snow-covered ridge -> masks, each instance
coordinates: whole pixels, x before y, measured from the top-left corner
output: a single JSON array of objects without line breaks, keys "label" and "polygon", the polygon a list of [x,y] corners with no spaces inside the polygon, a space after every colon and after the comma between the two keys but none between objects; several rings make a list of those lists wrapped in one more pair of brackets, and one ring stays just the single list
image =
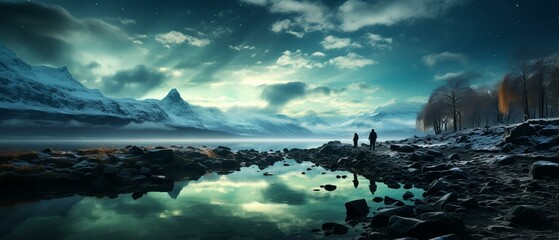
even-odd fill
[{"label": "snow-covered ridge", "polygon": [[416,110],[411,108],[378,108],[375,112],[349,118],[342,122],[323,118],[315,112],[309,111],[306,115],[296,118],[278,114],[262,113],[258,111],[240,110],[233,112],[224,112],[216,108],[194,106],[185,101],[176,89],[171,89],[165,98],[160,100],[154,99],[138,100],[130,98],[115,99],[104,96],[99,90],[87,88],[74,78],[66,67],[56,68],[44,66],[32,66],[19,59],[14,52],[0,45],[0,117],[0,127],[52,126],[111,127],[130,129],[164,129],[169,130],[189,128],[222,132],[245,136],[266,136],[270,137],[301,136],[311,137],[315,135],[336,137],[349,135],[358,130],[369,131],[371,127],[378,128],[379,132],[396,132],[403,136],[413,135]]},{"label": "snow-covered ridge", "polygon": [[41,125],[46,123],[57,125],[82,125],[95,126],[99,125],[129,128],[155,128],[160,129],[189,128],[210,130],[245,135],[269,135],[273,134],[288,135],[306,134],[310,131],[293,123],[264,118],[245,119],[241,121],[231,119],[218,109],[214,108],[194,107],[184,100],[176,89],[172,89],[165,98],[158,100],[154,99],[138,100],[129,98],[123,99],[116,99],[107,97],[97,90],[88,88],[76,81],[66,67],[56,68],[41,66],[31,66],[18,58],[14,52],[0,45],[0,102],[0,126],[10,125],[15,122],[33,125]]}]

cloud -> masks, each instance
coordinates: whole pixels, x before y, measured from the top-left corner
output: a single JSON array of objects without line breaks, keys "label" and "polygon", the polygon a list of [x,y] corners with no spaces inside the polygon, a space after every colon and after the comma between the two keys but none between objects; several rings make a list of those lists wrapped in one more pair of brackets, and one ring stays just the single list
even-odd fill
[{"label": "cloud", "polygon": [[243,44],[235,45],[229,45],[229,48],[236,51],[249,50],[254,50],[255,48],[254,46],[246,45],[246,43],[241,43]]},{"label": "cloud", "polygon": [[443,53],[438,53],[430,54],[423,56],[422,60],[424,64],[430,67],[434,66],[440,63],[451,62],[457,62],[463,64],[467,62],[467,57],[464,55],[459,53],[445,52],[441,52]]},{"label": "cloud", "polygon": [[442,74],[436,74],[434,77],[434,81],[440,81],[459,80],[467,80],[467,81],[482,77],[482,73],[475,71],[460,71],[458,72],[450,72]]},{"label": "cloud", "polygon": [[332,91],[329,87],[324,86],[321,86],[311,89],[308,90],[308,93],[321,95],[324,96],[328,96],[330,95]]},{"label": "cloud", "polygon": [[326,6],[319,2],[311,2],[295,0],[285,0],[281,1],[275,0],[270,1],[258,0],[241,0],[245,2],[260,6],[265,6],[270,12],[284,15],[287,17],[276,21],[272,26],[270,30],[276,33],[285,33],[293,35],[299,38],[303,37],[307,33],[315,31],[322,31],[334,29],[335,25],[331,23],[332,15]]},{"label": "cloud", "polygon": [[351,47],[361,47],[358,43],[352,42],[350,38],[338,38],[331,35],[329,35],[325,37],[323,41],[321,41],[321,45],[326,49],[337,49]]},{"label": "cloud", "polygon": [[[76,50],[78,44],[80,51],[85,51],[89,45],[103,45],[115,52],[130,49],[128,37],[120,28],[103,20],[94,18],[78,19],[74,17],[62,7],[31,2],[9,2],[1,1],[0,6],[0,40],[25,60],[34,64],[46,64],[58,66],[71,64],[79,54]],[[86,48],[81,48],[82,44]]]},{"label": "cloud", "polygon": [[241,0],[241,2],[243,2],[256,5],[260,5],[262,6],[267,4],[268,2],[268,0]]},{"label": "cloud", "polygon": [[282,53],[282,56],[279,57],[276,62],[278,66],[288,66],[294,68],[305,68],[310,69],[316,67],[323,67],[322,63],[315,62],[308,59],[308,54],[302,53],[302,51],[297,49],[294,53],[288,50]]},{"label": "cloud", "polygon": [[166,48],[170,48],[172,44],[173,45],[179,45],[185,42],[186,42],[190,45],[198,47],[202,47],[207,45],[211,42],[209,41],[211,40],[199,38],[188,35],[186,35],[180,32],[176,31],[170,31],[170,32],[158,34],[155,36],[155,40],[160,43],[164,45]]},{"label": "cloud", "polygon": [[368,41],[369,45],[373,47],[381,50],[388,49],[388,50],[392,48],[391,46],[393,41],[393,39],[391,38],[384,37],[380,35],[371,33],[367,33],[366,37]]},{"label": "cloud", "polygon": [[379,86],[374,86],[368,83],[364,82],[360,82],[358,83],[354,83],[350,84],[347,88],[347,90],[353,90],[351,91],[359,90],[369,94],[381,91],[384,90]]},{"label": "cloud", "polygon": [[269,107],[276,109],[278,109],[282,107],[290,101],[294,99],[304,97],[306,94],[307,87],[306,83],[302,82],[288,82],[290,83],[268,85],[264,86],[263,90],[261,94],[261,98],[267,101]]},{"label": "cloud", "polygon": [[350,52],[345,56],[340,56],[333,58],[328,61],[328,63],[336,66],[337,68],[342,69],[353,69],[363,67],[369,65],[376,64],[377,62],[371,59],[368,59],[361,56],[355,53]]},{"label": "cloud", "polygon": [[404,21],[408,21],[423,18],[432,18],[441,15],[449,8],[459,4],[462,0],[416,0],[412,1],[404,0],[382,1],[366,2],[358,0],[348,0],[340,6],[338,16],[341,23],[341,29],[345,31],[356,31],[364,27],[370,26],[381,25],[389,26]]},{"label": "cloud", "polygon": [[323,53],[318,51],[313,53],[312,52],[311,56],[318,57],[323,57],[327,56]]},{"label": "cloud", "polygon": [[166,75],[159,70],[150,68],[140,64],[133,68],[119,71],[112,76],[103,77],[101,89],[105,94],[112,96],[124,96],[138,98],[142,97],[151,90],[160,86],[166,78]]}]

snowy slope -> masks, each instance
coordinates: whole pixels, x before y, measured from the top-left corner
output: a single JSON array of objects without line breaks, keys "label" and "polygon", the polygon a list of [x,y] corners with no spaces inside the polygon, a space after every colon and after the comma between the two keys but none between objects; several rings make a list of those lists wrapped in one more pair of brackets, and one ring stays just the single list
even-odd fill
[{"label": "snowy slope", "polygon": [[73,78],[66,67],[54,68],[43,66],[30,66],[17,57],[12,51],[0,45],[0,115],[0,127],[23,126],[76,126],[85,127],[110,126],[128,129],[200,129],[244,135],[286,135],[309,134],[309,130],[299,126],[293,119],[287,120],[280,116],[268,117],[257,115],[249,115],[253,118],[235,118],[215,108],[208,108],[192,106],[185,101],[176,89],[172,89],[164,99],[160,100],[153,99],[137,100],[129,98],[121,99],[108,98],[97,90],[87,88]]}]

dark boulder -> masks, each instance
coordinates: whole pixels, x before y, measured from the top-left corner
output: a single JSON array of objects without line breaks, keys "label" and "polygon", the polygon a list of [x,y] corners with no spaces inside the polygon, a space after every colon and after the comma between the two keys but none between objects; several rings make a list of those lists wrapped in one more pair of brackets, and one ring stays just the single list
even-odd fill
[{"label": "dark boulder", "polygon": [[218,146],[218,147],[212,150],[213,153],[220,157],[225,158],[233,153],[230,148],[222,146]]},{"label": "dark boulder", "polygon": [[136,156],[141,156],[145,154],[145,153],[144,149],[141,148],[136,146],[132,146],[132,147],[128,149],[128,153]]},{"label": "dark boulder", "polygon": [[530,176],[534,179],[540,179],[548,177],[551,178],[559,178],[559,164],[553,162],[547,161],[537,161],[532,164],[529,172]]},{"label": "dark boulder", "polygon": [[547,223],[547,219],[543,212],[538,208],[534,206],[528,205],[518,205],[513,207],[507,211],[504,217],[505,220],[517,225],[526,226],[541,226]]},{"label": "dark boulder", "polygon": [[523,123],[511,129],[507,129],[509,137],[516,138],[524,136],[529,136],[535,134],[535,132],[534,128],[531,127],[529,123]]},{"label": "dark boulder", "polygon": [[240,166],[239,162],[236,160],[223,160],[221,163],[221,168],[226,169],[238,169]]},{"label": "dark boulder", "polygon": [[383,200],[384,200],[384,204],[387,205],[391,205],[395,203],[396,203],[397,199],[392,198],[388,196],[385,196]]},{"label": "dark boulder", "polygon": [[405,152],[410,153],[415,151],[415,148],[413,146],[405,144],[393,144],[389,146],[392,151]]},{"label": "dark boulder", "polygon": [[502,152],[507,153],[511,152],[512,151],[518,147],[514,144],[510,142],[508,143],[506,143],[501,149]]},{"label": "dark boulder", "polygon": [[50,154],[54,151],[50,148],[46,148],[42,150],[41,153]]},{"label": "dark boulder", "polygon": [[201,175],[205,174],[207,171],[207,167],[197,162],[193,162],[191,163],[190,163],[182,165],[181,170],[194,174]]},{"label": "dark boulder", "polygon": [[441,210],[443,210],[448,203],[455,202],[458,200],[456,194],[452,192],[450,192],[441,197],[436,203],[435,201],[435,206],[436,206]]},{"label": "dark boulder", "polygon": [[386,228],[386,234],[390,236],[399,237],[404,236],[417,224],[423,222],[422,220],[394,215],[389,218],[387,227]]},{"label": "dark boulder", "polygon": [[408,191],[407,191],[403,194],[402,198],[405,200],[413,198],[415,196],[412,192]]},{"label": "dark boulder", "polygon": [[145,155],[146,158],[151,161],[156,161],[164,163],[171,163],[175,162],[175,155],[172,149],[156,149],[154,150],[149,150]]},{"label": "dark boulder", "polygon": [[450,214],[442,212],[428,212],[430,213],[425,213],[420,216],[420,219],[425,221],[416,225],[409,233],[410,236],[415,237],[421,239],[427,239],[437,237],[442,235],[451,234],[455,234],[462,235],[465,231],[465,227],[463,221],[459,218]]},{"label": "dark boulder", "polygon": [[346,218],[359,218],[366,217],[369,212],[369,208],[365,199],[361,199],[352,201],[345,203],[346,211]]},{"label": "dark boulder", "polygon": [[329,184],[325,184],[327,185],[324,185],[324,189],[327,191],[332,191],[336,190],[337,186]]},{"label": "dark boulder", "polygon": [[410,217],[414,214],[413,206],[405,205],[404,206],[398,207],[393,208],[381,209],[373,215],[372,219],[371,220],[371,225],[374,226],[382,227],[386,227],[391,216]]},{"label": "dark boulder", "polygon": [[324,223],[321,227],[325,234],[326,235],[332,235],[330,234],[341,235],[345,234],[348,232],[349,228],[343,225],[335,223]]}]

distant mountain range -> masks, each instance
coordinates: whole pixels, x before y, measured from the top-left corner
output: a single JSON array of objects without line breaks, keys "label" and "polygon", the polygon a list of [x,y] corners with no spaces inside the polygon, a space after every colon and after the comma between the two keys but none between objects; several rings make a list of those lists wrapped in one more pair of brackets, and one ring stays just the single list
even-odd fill
[{"label": "distant mountain range", "polygon": [[356,116],[337,123],[332,123],[312,111],[299,119],[279,114],[268,115],[255,113],[247,114],[224,112],[218,109],[191,105],[183,99],[177,90],[173,89],[161,100],[152,99],[140,100],[128,98],[118,99],[106,97],[96,89],[89,89],[74,79],[66,67],[54,68],[43,66],[31,66],[20,59],[10,50],[0,44],[0,137],[57,136],[93,136],[98,137],[102,136],[185,137],[204,136],[208,137],[253,136],[283,137],[294,136],[322,136],[345,135],[354,129],[368,129],[388,121],[392,124],[398,124],[405,127],[393,129],[397,131],[407,131],[410,136],[409,121],[414,122],[419,106],[395,110],[379,108],[373,113]]}]

